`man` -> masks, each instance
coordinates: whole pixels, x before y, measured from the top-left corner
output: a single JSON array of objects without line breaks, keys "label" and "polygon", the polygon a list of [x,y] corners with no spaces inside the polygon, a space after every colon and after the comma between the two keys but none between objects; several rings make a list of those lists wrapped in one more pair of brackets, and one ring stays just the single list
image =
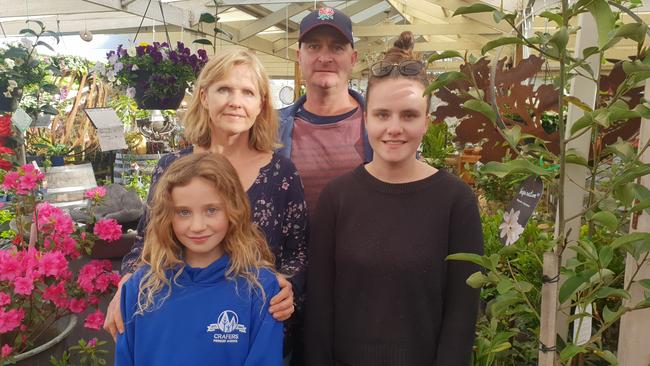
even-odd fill
[{"label": "man", "polygon": [[310,213],[313,213],[321,189],[332,179],[372,159],[372,153],[363,124],[363,115],[364,101],[362,96],[348,87],[349,78],[357,59],[357,53],[353,47],[352,24],[349,18],[337,9],[329,8],[322,8],[312,12],[301,21],[300,28],[298,58],[303,78],[306,82],[306,94],[292,105],[280,110],[280,136],[283,146],[279,151],[284,155],[291,158],[298,170],[305,188],[305,196]]},{"label": "man", "polygon": [[[372,159],[372,153],[363,124],[364,100],[360,94],[348,88],[349,79],[353,68],[357,61],[357,53],[354,49],[351,19],[338,10],[331,8],[322,8],[312,12],[303,19],[300,24],[298,59],[302,75],[306,83],[306,94],[290,106],[280,110],[280,138],[283,144],[279,152],[288,157],[294,162],[303,182],[308,211],[313,214],[321,190],[332,179],[355,168],[359,165]],[[304,366],[302,334],[302,305],[305,298],[296,298],[296,311],[290,320],[294,329],[291,333],[298,339],[287,341],[292,344],[291,366]]]}]

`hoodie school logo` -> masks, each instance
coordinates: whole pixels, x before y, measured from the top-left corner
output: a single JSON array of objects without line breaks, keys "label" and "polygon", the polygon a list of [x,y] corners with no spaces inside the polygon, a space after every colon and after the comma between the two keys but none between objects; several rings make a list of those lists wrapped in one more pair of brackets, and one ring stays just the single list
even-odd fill
[{"label": "hoodie school logo", "polygon": [[216,323],[209,324],[207,328],[207,332],[216,332],[213,336],[213,343],[238,343],[239,339],[239,333],[246,333],[246,326],[239,324],[238,314],[231,310],[224,310],[219,316]]}]

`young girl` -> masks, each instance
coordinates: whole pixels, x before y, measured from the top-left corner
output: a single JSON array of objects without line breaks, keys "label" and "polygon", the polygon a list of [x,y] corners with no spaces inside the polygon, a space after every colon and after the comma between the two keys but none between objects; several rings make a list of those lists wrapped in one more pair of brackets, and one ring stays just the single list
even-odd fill
[{"label": "young girl", "polygon": [[118,335],[115,365],[173,365],[274,366],[282,364],[282,348],[283,334],[282,323],[275,320],[268,311],[269,300],[280,290],[273,269],[273,256],[262,236],[252,224],[248,200],[235,170],[223,155],[206,153],[186,155],[171,164],[155,187],[140,267],[122,288],[121,311],[124,315],[125,333]]},{"label": "young girl", "polygon": [[478,268],[469,262],[445,261],[448,254],[460,252],[482,253],[482,232],[476,199],[471,189],[456,177],[416,159],[416,151],[428,126],[428,98],[423,96],[428,81],[424,65],[412,56],[413,35],[405,31],[382,61],[372,67],[367,92],[366,128],[374,154],[372,161],[330,182],[321,193],[312,226],[309,258],[306,333],[306,354],[308,365],[403,366],[425,365],[450,366],[468,366],[471,355],[479,293],[464,282]]}]

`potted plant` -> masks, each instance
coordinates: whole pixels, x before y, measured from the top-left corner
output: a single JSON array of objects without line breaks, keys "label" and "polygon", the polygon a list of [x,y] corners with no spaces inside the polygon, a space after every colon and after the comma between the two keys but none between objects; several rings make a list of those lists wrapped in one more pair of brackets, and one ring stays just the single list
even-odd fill
[{"label": "potted plant", "polygon": [[36,142],[32,144],[31,148],[36,154],[44,157],[44,165],[57,166],[61,166],[65,165],[64,158],[75,150],[74,148],[62,143],[57,143],[44,137],[39,136]]},{"label": "potted plant", "polygon": [[[53,94],[58,92],[58,87],[46,81],[46,75],[54,73],[53,69],[47,63],[43,63],[36,51],[36,47],[41,46],[53,50],[51,46],[40,38],[47,36],[51,36],[55,38],[58,44],[58,36],[54,32],[46,31],[42,22],[35,20],[27,20],[36,24],[41,28],[38,32],[28,28],[22,29],[19,33],[34,37],[33,40],[26,38],[21,39],[20,43],[8,44],[0,49],[0,111],[11,112],[15,111],[26,87],[38,85],[40,90],[44,90]],[[46,111],[51,113],[51,108]]]},{"label": "potted plant", "polygon": [[[15,219],[14,231],[9,234],[10,245],[0,250],[0,364],[15,362],[25,357],[24,353],[38,346],[39,336],[67,318],[71,319],[68,324],[74,323],[75,314],[94,309],[85,319],[84,324],[86,328],[98,330],[103,323],[104,314],[98,308],[100,298],[113,294],[119,281],[119,275],[113,271],[110,261],[90,261],[82,266],[78,261],[82,252],[90,252],[93,244],[97,238],[112,241],[120,238],[121,228],[114,220],[101,220],[95,223],[92,231],[86,231],[87,226],[83,228],[75,224],[67,213],[39,199],[37,191],[45,175],[28,164],[5,174],[2,189],[14,198],[2,208]],[[93,195],[93,204],[98,205],[101,201],[100,195]]]},{"label": "potted plant", "polygon": [[117,51],[111,51],[107,54],[108,62],[106,66],[100,63],[98,67],[100,72],[112,83],[126,88],[127,95],[134,98],[141,109],[177,109],[185,94],[185,90],[196,78],[208,59],[206,51],[200,48],[195,55],[180,41],[174,48],[167,43],[156,42],[152,44],[141,43],[135,50],[135,54],[131,54],[119,44]]}]

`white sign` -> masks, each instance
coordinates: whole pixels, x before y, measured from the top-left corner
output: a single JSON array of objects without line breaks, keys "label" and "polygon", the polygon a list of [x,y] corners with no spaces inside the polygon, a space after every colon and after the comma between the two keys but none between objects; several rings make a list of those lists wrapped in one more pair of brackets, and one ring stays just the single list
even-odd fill
[{"label": "white sign", "polygon": [[583,313],[588,314],[575,320],[573,326],[573,343],[577,345],[583,345],[587,343],[591,337],[592,333],[592,317],[593,311],[591,302],[583,308],[579,306],[576,308],[574,314]]},{"label": "white sign", "polygon": [[122,122],[118,117],[113,108],[94,108],[92,109],[84,109],[84,110],[97,130],[97,134],[102,151],[119,150],[127,148],[127,147],[124,137],[124,132]]},{"label": "white sign", "polygon": [[39,128],[49,128],[51,124],[51,115],[42,113],[37,118],[32,127]]},{"label": "white sign", "polygon": [[32,119],[23,109],[19,108],[12,114],[11,121],[15,127],[24,133],[30,126],[32,122]]}]

